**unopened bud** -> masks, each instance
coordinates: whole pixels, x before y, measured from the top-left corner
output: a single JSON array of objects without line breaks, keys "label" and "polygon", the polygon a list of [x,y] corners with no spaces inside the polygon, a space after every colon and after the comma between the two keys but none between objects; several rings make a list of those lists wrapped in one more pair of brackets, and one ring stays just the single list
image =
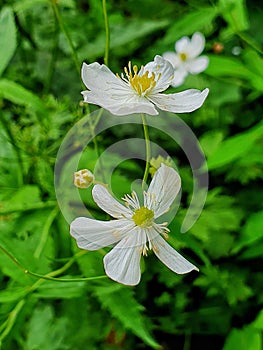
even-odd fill
[{"label": "unopened bud", "polygon": [[74,173],[74,185],[79,188],[87,188],[92,184],[94,180],[94,176],[91,171],[90,171],[86,169],[82,169]]},{"label": "unopened bud", "polygon": [[156,158],[152,158],[150,161],[150,165],[149,172],[151,174],[152,178],[155,173],[160,167],[162,163],[168,166],[172,167],[173,165],[173,164],[170,157],[168,155],[166,159],[160,155]]}]

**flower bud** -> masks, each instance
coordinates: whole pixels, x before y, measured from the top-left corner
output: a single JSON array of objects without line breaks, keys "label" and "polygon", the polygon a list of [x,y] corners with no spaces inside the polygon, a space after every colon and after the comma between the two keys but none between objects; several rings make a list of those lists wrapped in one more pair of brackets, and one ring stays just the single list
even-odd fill
[{"label": "flower bud", "polygon": [[74,173],[74,185],[79,188],[87,188],[92,184],[94,180],[94,176],[91,171],[90,171],[86,169],[82,169]]},{"label": "flower bud", "polygon": [[152,158],[150,161],[150,165],[149,172],[151,174],[152,178],[155,173],[160,167],[162,163],[172,168],[173,164],[170,157],[168,155],[166,159],[160,155],[156,158]]}]

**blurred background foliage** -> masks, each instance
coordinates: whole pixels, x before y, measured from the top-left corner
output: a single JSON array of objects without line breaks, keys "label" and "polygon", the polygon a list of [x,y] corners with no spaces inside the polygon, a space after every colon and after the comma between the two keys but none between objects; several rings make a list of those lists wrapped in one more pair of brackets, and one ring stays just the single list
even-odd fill
[{"label": "blurred background foliage", "polygon": [[[69,226],[59,210],[55,196],[53,172],[58,149],[66,133],[78,121],[96,106],[82,106],[80,70],[82,61],[103,63],[105,48],[105,30],[102,3],[97,0],[2,0],[0,16],[0,227],[0,343],[3,350],[122,349],[189,349],[262,350],[263,313],[262,309],[263,201],[262,181],[263,177],[263,129],[262,116],[263,66],[262,50],[263,46],[262,7],[258,1],[230,0],[207,1],[203,0],[174,1],[170,0],[107,0],[110,31],[110,45],[109,66],[115,72],[120,72],[129,60],[140,65],[151,61],[154,56],[173,49],[175,41],[185,35],[190,36],[196,31],[202,32],[207,40],[204,53],[209,56],[210,64],[205,72],[196,76],[188,76],[183,86],[176,90],[209,87],[210,93],[203,107],[196,112],[179,116],[190,126],[200,142],[207,159],[209,171],[209,190],[205,206],[199,219],[189,232],[181,235],[180,227],[192,194],[191,172],[188,163],[179,147],[150,127],[150,138],[164,147],[179,168],[183,183],[183,200],[177,216],[170,225],[171,233],[169,242],[199,267],[201,272],[182,276],[174,274],[151,255],[146,259],[141,283],[135,288],[122,286],[106,278],[84,281],[81,277],[103,276],[102,252],[80,252],[69,234]],[[142,177],[143,165],[131,160],[119,165],[113,175],[112,185],[121,197],[129,188],[132,180]],[[105,132],[97,138],[101,151],[109,145],[127,136],[127,127],[123,126]],[[96,149],[91,144],[85,152],[82,167],[93,170],[96,160]],[[91,199],[90,189],[82,190],[81,195],[87,207],[98,218],[104,218]],[[140,133],[139,128],[129,131]],[[72,174],[67,174],[71,182]]]}]

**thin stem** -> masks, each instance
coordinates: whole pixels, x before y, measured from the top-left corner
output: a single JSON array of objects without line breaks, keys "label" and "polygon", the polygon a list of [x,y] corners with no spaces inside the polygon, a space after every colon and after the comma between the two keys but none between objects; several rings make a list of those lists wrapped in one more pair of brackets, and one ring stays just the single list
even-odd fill
[{"label": "thin stem", "polygon": [[41,253],[45,246],[47,241],[50,228],[59,211],[59,207],[55,207],[51,212],[48,217],[44,225],[39,243],[34,253],[34,257],[37,258],[39,258],[41,254]]},{"label": "thin stem", "polygon": [[54,13],[59,25],[67,40],[72,52],[72,54],[74,61],[78,73],[79,75],[79,68],[80,66],[76,51],[73,44],[72,40],[66,27],[64,24],[59,11],[56,0],[51,0],[51,2]]},{"label": "thin stem", "polygon": [[106,178],[104,172],[104,168],[101,156],[101,154],[97,139],[96,135],[94,131],[97,124],[100,119],[104,109],[100,108],[99,112],[95,121],[93,123],[90,117],[88,117],[88,121],[89,127],[91,134],[94,147],[97,157],[99,165],[99,169],[102,177],[102,181],[105,183],[106,182]]},{"label": "thin stem", "polygon": [[142,189],[144,190],[148,176],[149,173],[150,161],[151,156],[150,141],[148,127],[146,122],[146,118],[144,114],[142,114],[142,121],[144,133],[145,142],[146,152],[146,159],[145,170],[142,183]]},{"label": "thin stem", "polygon": [[105,27],[105,49],[104,62],[108,67],[109,61],[109,55],[110,37],[109,24],[107,12],[106,0],[102,0],[103,11]]},{"label": "thin stem", "polygon": [[34,291],[40,285],[45,281],[43,280],[50,280],[58,282],[73,282],[86,281],[99,279],[108,277],[106,275],[83,278],[69,279],[58,278],[54,278],[54,276],[60,275],[70,268],[76,260],[76,258],[77,258],[87,253],[87,251],[81,251],[75,255],[66,263],[60,268],[49,273],[45,275],[38,274],[30,271],[24,268],[17,259],[2,246],[0,244],[0,250],[14,262],[18,267],[21,270],[27,275],[29,275],[33,277],[37,277],[39,280],[32,285],[27,291],[27,294]]},{"label": "thin stem", "polygon": [[186,332],[185,336],[185,340],[183,348],[183,350],[190,350],[191,346],[191,333],[187,332]]},{"label": "thin stem", "polygon": [[0,345],[1,347],[1,343],[8,334],[9,334],[13,327],[15,322],[18,315],[25,303],[25,300],[23,299],[19,301],[15,307],[9,314],[7,319],[4,323],[2,329],[4,329],[1,335],[0,336]]}]

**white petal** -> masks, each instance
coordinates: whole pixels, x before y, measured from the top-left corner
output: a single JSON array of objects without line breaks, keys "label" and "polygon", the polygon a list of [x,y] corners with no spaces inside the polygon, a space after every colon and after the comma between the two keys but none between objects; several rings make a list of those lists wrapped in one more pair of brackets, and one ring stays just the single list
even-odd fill
[{"label": "white petal", "polygon": [[90,250],[97,250],[110,245],[119,241],[129,233],[133,228],[135,226],[133,222],[125,219],[114,220],[108,221],[100,221],[88,218],[83,217],[79,217],[72,222],[70,226],[70,234],[76,239],[78,247],[83,249]]},{"label": "white petal", "polygon": [[[150,184],[148,189],[147,194],[151,194],[150,196],[146,195],[145,197],[146,201],[150,200],[150,204],[149,202],[144,203],[146,207],[154,211],[155,215],[155,218],[157,218],[167,211],[177,195],[181,187],[181,180],[179,174],[172,168],[167,166],[162,163],[160,168],[156,172]],[[152,201],[149,198],[153,197]]]},{"label": "white petal", "polygon": [[106,274],[113,280],[126,285],[136,285],[139,283],[141,274],[140,269],[140,261],[142,249],[142,246],[145,240],[145,235],[144,231],[135,229],[130,235],[119,242],[104,258],[104,266]]},{"label": "white petal", "polygon": [[172,86],[175,87],[181,86],[184,82],[186,77],[188,74],[189,73],[185,70],[181,69],[177,70],[175,70],[174,74],[174,78],[171,83]]},{"label": "white petal", "polygon": [[175,113],[186,113],[191,112],[201,107],[205,100],[209,92],[209,89],[205,89],[201,91],[194,89],[191,89],[177,93],[171,94],[157,94],[149,96],[149,98],[158,108]]},{"label": "white petal", "polygon": [[126,217],[130,218],[132,215],[132,211],[117,201],[110,193],[106,187],[98,184],[94,186],[92,192],[93,198],[96,203],[100,208],[111,216],[115,218],[121,218],[119,219]]},{"label": "white petal", "polygon": [[178,40],[175,44],[175,51],[178,53],[184,53],[188,52],[188,48],[190,44],[190,39],[187,37],[182,37],[182,38]]},{"label": "white petal", "polygon": [[174,70],[172,64],[161,56],[157,55],[156,55],[153,62],[146,64],[144,68],[140,71],[140,74],[143,74],[148,71],[150,73],[154,73],[156,78],[156,85],[153,89],[152,92],[154,93],[166,90],[169,86],[173,77]]},{"label": "white petal", "polygon": [[82,91],[84,98],[84,102],[96,104],[107,110],[114,115],[121,116],[137,113],[145,113],[151,115],[158,115],[158,111],[157,111],[152,103],[145,98],[138,98],[131,88],[128,87],[128,93],[120,93],[116,90],[112,89],[111,93],[95,90],[91,91]]},{"label": "white petal", "polygon": [[181,60],[179,56],[179,55],[174,52],[165,52],[163,55],[164,59],[168,61],[172,64],[173,68],[178,68],[181,64],[182,61]]},{"label": "white petal", "polygon": [[205,43],[205,38],[202,33],[197,32],[193,34],[190,45],[189,46],[189,52],[188,50],[189,55],[191,58],[196,57],[201,54],[201,53],[204,49]]},{"label": "white petal", "polygon": [[192,74],[197,74],[203,71],[208,67],[209,61],[208,57],[204,56],[201,56],[201,57],[191,60],[193,61],[188,62],[188,72]]},{"label": "white petal", "polygon": [[195,270],[199,271],[199,269],[194,265],[187,260],[173,248],[159,235],[154,237],[151,241],[151,242],[153,246],[153,250],[155,254],[162,262],[165,265],[174,272],[178,273],[179,274],[184,274],[189,272],[193,270]]},{"label": "white petal", "polygon": [[96,90],[106,91],[110,89],[112,85],[119,88],[120,89],[125,88],[124,82],[120,79],[105,65],[104,64],[100,65],[99,63],[95,62],[91,64],[89,64],[83,63],[81,71],[81,75],[83,82],[89,90],[98,89]]}]

